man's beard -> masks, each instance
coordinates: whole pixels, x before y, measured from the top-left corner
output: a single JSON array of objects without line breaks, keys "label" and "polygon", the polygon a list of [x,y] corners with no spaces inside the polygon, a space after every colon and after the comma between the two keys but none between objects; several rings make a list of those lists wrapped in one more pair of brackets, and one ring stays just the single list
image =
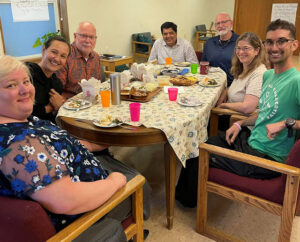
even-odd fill
[{"label": "man's beard", "polygon": [[218,35],[223,36],[227,34],[231,31],[232,28],[226,28],[226,29],[219,31],[218,30]]}]

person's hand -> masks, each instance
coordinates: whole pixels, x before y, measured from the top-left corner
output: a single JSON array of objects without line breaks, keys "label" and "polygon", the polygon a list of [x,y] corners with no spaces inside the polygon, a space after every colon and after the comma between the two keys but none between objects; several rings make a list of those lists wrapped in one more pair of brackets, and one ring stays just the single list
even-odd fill
[{"label": "person's hand", "polygon": [[233,125],[227,130],[226,131],[226,140],[229,145],[231,145],[235,140],[240,131],[240,128],[236,125],[235,124]]},{"label": "person's hand", "polygon": [[105,179],[109,179],[117,186],[117,190],[118,190],[123,187],[126,184],[127,180],[126,182],[126,177],[121,173],[117,172],[113,172]]},{"label": "person's hand", "polygon": [[281,121],[279,122],[266,125],[267,133],[267,138],[271,140],[273,140],[275,136],[277,136],[279,132],[285,128],[286,126],[285,127],[285,122],[283,121]]},{"label": "person's hand", "polygon": [[58,93],[53,89],[51,89],[49,93],[50,97],[49,102],[50,100],[50,103],[53,107],[54,111],[57,112],[59,108],[63,105],[66,100],[65,98]]},{"label": "person's hand", "polygon": [[226,103],[222,103],[217,106],[218,107],[223,108],[227,108]]}]

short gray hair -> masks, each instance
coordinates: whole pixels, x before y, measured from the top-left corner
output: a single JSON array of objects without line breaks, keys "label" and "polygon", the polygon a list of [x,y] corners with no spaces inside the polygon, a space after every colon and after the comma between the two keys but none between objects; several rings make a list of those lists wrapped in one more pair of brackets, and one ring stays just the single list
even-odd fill
[{"label": "short gray hair", "polygon": [[31,76],[30,71],[24,63],[18,60],[14,57],[6,55],[2,56],[0,56],[0,81],[5,77],[11,73],[15,71],[22,70],[27,74],[30,79]]}]

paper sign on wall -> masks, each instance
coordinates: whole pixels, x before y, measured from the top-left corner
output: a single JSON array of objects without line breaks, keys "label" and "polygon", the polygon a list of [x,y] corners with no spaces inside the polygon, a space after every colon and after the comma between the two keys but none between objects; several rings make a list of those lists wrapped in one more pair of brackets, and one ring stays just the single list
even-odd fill
[{"label": "paper sign on wall", "polygon": [[277,19],[285,20],[294,24],[295,24],[297,8],[298,4],[297,3],[294,3],[290,4],[273,4],[272,7],[271,21],[273,21]]},{"label": "paper sign on wall", "polygon": [[13,20],[15,22],[38,21],[49,21],[48,1],[46,0],[11,0],[11,5]]}]

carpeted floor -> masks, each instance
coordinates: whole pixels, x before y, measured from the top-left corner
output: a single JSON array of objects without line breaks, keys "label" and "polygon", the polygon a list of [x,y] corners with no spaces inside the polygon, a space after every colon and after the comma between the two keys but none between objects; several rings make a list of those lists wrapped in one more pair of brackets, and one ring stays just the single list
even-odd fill
[{"label": "carpeted floor", "polygon": [[[164,179],[163,145],[156,145],[151,147],[131,148],[125,148],[115,147],[109,148],[115,157],[140,171],[145,176],[152,186],[152,198],[151,217],[146,221],[144,221],[144,228],[150,229],[150,233],[146,241],[151,242],[163,241],[164,242],[182,242],[205,241],[213,241],[199,234],[195,231],[196,219],[196,208],[185,208],[176,202],[175,204],[174,225],[172,230],[167,230],[166,225],[165,194]],[[235,202],[226,199],[210,193],[208,203],[208,223],[212,226],[240,238],[243,241],[260,242],[272,242],[277,240],[280,222],[280,218],[276,216],[248,206]],[[292,242],[300,242],[300,217],[295,217],[293,225],[293,229],[291,239]],[[177,174],[178,176],[182,165],[177,161]]]}]

